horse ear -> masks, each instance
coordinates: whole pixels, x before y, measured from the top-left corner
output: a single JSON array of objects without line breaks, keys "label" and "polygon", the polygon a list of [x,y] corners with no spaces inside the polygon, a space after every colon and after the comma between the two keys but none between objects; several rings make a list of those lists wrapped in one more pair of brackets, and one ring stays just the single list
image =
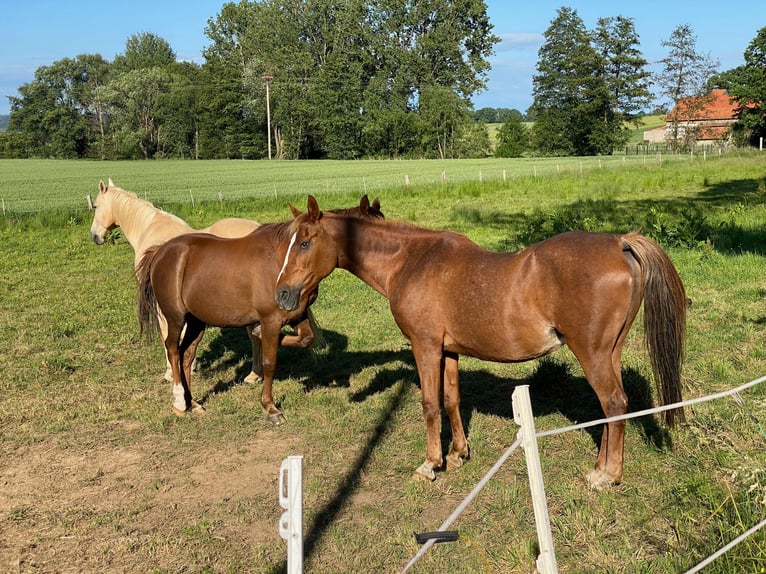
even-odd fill
[{"label": "horse ear", "polygon": [[101,179],[99,182],[99,191],[100,193],[104,193],[105,192],[107,188]]},{"label": "horse ear", "polygon": [[375,198],[371,204],[374,209],[378,211],[380,211],[381,207],[380,206],[380,202],[379,198]]},{"label": "horse ear", "polygon": [[307,211],[311,220],[314,221],[318,221],[322,217],[322,213],[319,207],[316,199],[311,195],[309,194],[307,204]]},{"label": "horse ear", "polygon": [[108,180],[108,187],[115,187],[115,185],[110,177]]},{"label": "horse ear", "polygon": [[302,212],[291,203],[289,203],[290,210],[293,216],[293,218],[297,218],[298,216],[302,214]]},{"label": "horse ear", "polygon": [[369,210],[370,204],[367,194],[366,194],[362,196],[360,200],[360,204],[359,208],[362,215],[367,215]]}]

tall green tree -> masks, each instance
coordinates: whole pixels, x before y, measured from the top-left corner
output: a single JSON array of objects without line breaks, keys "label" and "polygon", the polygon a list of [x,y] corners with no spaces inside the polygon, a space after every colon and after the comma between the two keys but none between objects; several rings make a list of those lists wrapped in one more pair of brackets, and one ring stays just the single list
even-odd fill
[{"label": "tall green tree", "polygon": [[[668,54],[661,60],[662,70],[655,77],[654,81],[660,89],[660,95],[669,100],[673,106],[671,113],[671,142],[675,149],[679,150],[693,143],[695,138],[694,130],[690,126],[690,119],[708,103],[705,92],[708,82],[716,73],[718,62],[706,54],[698,52],[696,42],[696,35],[689,25],[679,25],[673,31],[669,39],[661,42],[662,46],[668,48]],[[678,106],[679,101],[686,99],[686,106]]]},{"label": "tall green tree", "polygon": [[48,65],[39,67],[32,82],[23,85],[18,89],[20,97],[10,97],[11,109],[8,131],[20,132],[21,136],[13,140],[22,147],[21,155],[66,158],[86,157],[89,149],[89,126],[87,113],[91,107],[91,91],[99,83],[95,79],[104,70],[99,66],[100,56],[79,56],[75,59],[65,58]]},{"label": "tall green tree", "polygon": [[[431,95],[447,89],[468,105],[468,98],[486,84],[487,59],[497,38],[492,35],[485,4],[478,0],[379,1],[372,3],[359,0],[265,0],[261,2],[225,6],[221,14],[236,15],[236,26],[218,23],[211,27],[211,39],[221,44],[208,50],[211,55],[238,48],[237,56],[242,56],[241,83],[246,93],[246,113],[264,118],[265,84],[261,77],[271,75],[270,88],[272,138],[279,157],[356,157],[368,155],[413,153],[428,137],[417,132],[427,127],[416,119],[421,110],[420,96],[427,91],[426,101],[435,102]],[[439,140],[431,139],[432,153],[439,154]],[[462,122],[467,121],[463,114],[452,114]],[[460,134],[457,126],[449,133]]]},{"label": "tall green tree", "polygon": [[127,39],[124,53],[116,55],[112,63],[113,73],[118,74],[140,69],[170,66],[176,61],[176,55],[167,41],[161,37],[149,32],[144,32],[132,35]]},{"label": "tall green tree", "polygon": [[[591,43],[591,36],[575,9],[562,6],[544,34],[545,41],[538,53],[537,73],[533,77],[533,103],[530,110],[535,117],[533,132],[534,147],[544,153],[558,155],[589,155],[612,152],[613,139],[610,135],[613,112],[610,104],[608,88],[604,74],[604,61],[598,54]],[[605,126],[604,117],[608,120]]]},{"label": "tall green tree", "polygon": [[530,136],[529,129],[521,120],[520,115],[513,115],[506,120],[499,129],[497,134],[498,144],[495,151],[495,157],[511,158],[520,157],[530,148]]},{"label": "tall green tree", "polygon": [[730,72],[730,80],[727,88],[731,96],[737,101],[739,108],[739,114],[738,129],[743,131],[752,144],[757,144],[762,137],[766,139],[766,27],[759,30],[755,37],[748,45],[743,55],[745,64]]},{"label": "tall green tree", "polygon": [[593,45],[601,60],[603,68],[601,72],[604,78],[609,96],[609,110],[604,110],[603,123],[612,148],[624,145],[630,137],[630,131],[624,124],[631,122],[638,124],[638,113],[649,105],[652,99],[650,89],[651,75],[647,68],[648,62],[643,56],[639,48],[640,43],[633,19],[618,16],[599,19],[593,37]]}]

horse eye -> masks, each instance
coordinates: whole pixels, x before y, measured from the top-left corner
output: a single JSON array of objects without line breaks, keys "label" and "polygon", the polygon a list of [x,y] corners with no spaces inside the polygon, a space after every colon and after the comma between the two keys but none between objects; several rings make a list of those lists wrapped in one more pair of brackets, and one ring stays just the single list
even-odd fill
[{"label": "horse eye", "polygon": [[303,250],[305,250],[309,248],[311,244],[311,242],[309,241],[302,241],[300,244],[300,248]]}]

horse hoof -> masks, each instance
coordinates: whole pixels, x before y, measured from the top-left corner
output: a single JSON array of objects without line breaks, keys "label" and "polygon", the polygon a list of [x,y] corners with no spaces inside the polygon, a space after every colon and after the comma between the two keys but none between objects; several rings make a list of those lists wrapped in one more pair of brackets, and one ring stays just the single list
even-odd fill
[{"label": "horse hoof", "polygon": [[286,422],[286,420],[282,413],[277,413],[275,414],[269,414],[268,417],[270,422],[276,426],[278,426]]},{"label": "horse hoof", "polygon": [[433,482],[436,477],[434,470],[431,466],[424,463],[413,473],[413,479],[425,481],[429,482]]},{"label": "horse hoof", "polygon": [[207,410],[201,405],[195,401],[192,401],[191,406],[191,411],[196,414],[204,414]]},{"label": "horse hoof", "polygon": [[463,457],[457,454],[453,455],[449,454],[446,458],[446,469],[448,472],[456,470],[462,467],[464,463]]},{"label": "horse hoof", "polygon": [[612,480],[601,471],[594,470],[587,475],[586,479],[591,489],[601,491],[606,488],[614,486],[619,483]]},{"label": "horse hoof", "polygon": [[252,371],[245,377],[244,382],[248,384],[263,384],[263,377]]},{"label": "horse hoof", "polygon": [[172,371],[166,371],[163,377],[165,381],[172,383],[174,382]]},{"label": "horse hoof", "polygon": [[186,413],[186,411],[185,410],[181,410],[177,408],[174,406],[171,407],[171,412],[175,415],[179,417],[184,417]]}]

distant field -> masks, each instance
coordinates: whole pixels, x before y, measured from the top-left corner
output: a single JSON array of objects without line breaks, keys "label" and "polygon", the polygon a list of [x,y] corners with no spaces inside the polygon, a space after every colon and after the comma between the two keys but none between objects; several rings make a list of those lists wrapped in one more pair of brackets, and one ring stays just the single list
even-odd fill
[{"label": "distant field", "polygon": [[[629,142],[631,144],[641,143],[643,140],[643,131],[664,125],[664,121],[665,115],[648,115],[641,118],[639,127],[635,127],[632,123],[628,127],[633,131]],[[491,142],[493,146],[497,145],[497,133],[502,124],[497,123],[486,124]],[[534,122],[525,122],[526,125],[531,128]]]},{"label": "distant field", "polygon": [[[593,169],[618,169],[652,160],[642,157],[605,156],[598,158],[539,158],[455,160],[267,161],[231,161],[227,160],[118,162],[42,160],[0,160],[2,183],[0,187],[0,202],[3,212],[27,213],[53,207],[67,209],[86,208],[85,196],[97,192],[99,180],[113,179],[116,185],[130,190],[155,203],[186,201],[193,202],[239,200],[245,198],[299,198],[309,194],[373,194],[384,189],[416,189],[445,181],[449,183],[489,182],[573,172],[578,173]],[[666,161],[685,160],[668,156]]]}]

